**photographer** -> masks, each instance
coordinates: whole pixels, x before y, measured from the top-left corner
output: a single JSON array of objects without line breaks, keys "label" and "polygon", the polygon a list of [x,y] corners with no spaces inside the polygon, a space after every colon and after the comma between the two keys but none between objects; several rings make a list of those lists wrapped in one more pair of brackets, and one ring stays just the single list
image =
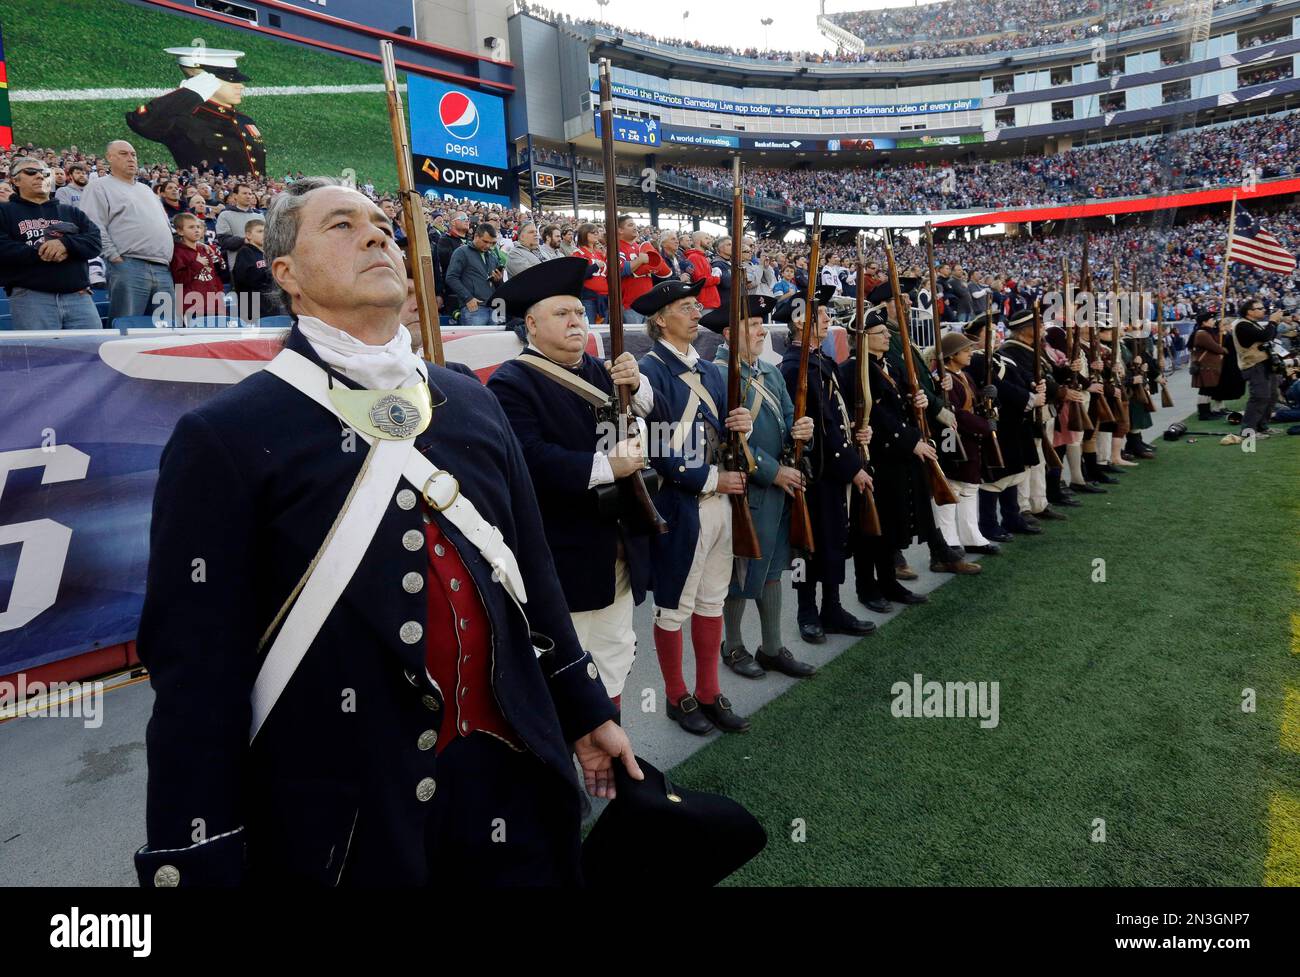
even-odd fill
[{"label": "photographer", "polygon": [[1242,423],[1242,433],[1253,430],[1257,438],[1270,436],[1267,421],[1274,403],[1278,398],[1278,372],[1275,366],[1272,345],[1282,313],[1280,308],[1267,317],[1264,303],[1257,299],[1248,299],[1242,304],[1241,317],[1235,321],[1232,328],[1236,349],[1237,362],[1249,387],[1249,396]]},{"label": "photographer", "polygon": [[15,329],[100,329],[102,324],[90,293],[88,261],[100,253],[101,240],[98,228],[79,208],[55,202],[51,197],[53,179],[50,169],[38,159],[20,156],[11,166],[12,179],[17,192],[0,209],[0,281],[10,296]]}]

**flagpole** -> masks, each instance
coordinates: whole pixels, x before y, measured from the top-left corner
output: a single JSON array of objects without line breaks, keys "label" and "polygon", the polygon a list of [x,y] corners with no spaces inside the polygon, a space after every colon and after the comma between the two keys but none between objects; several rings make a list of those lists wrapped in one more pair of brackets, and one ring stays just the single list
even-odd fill
[{"label": "flagpole", "polygon": [[1226,300],[1229,276],[1230,258],[1235,228],[1235,213],[1237,202],[1237,196],[1235,190],[1231,200],[1227,246],[1224,256],[1223,276],[1221,289],[1220,318],[1226,320],[1228,315]]}]

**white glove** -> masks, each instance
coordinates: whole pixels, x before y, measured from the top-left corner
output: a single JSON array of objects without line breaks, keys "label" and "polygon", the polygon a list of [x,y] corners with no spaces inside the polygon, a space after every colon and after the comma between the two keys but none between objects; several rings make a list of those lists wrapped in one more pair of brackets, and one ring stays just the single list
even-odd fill
[{"label": "white glove", "polygon": [[199,95],[205,102],[211,99],[224,83],[221,79],[206,71],[201,72],[182,83],[180,87],[194,92]]}]

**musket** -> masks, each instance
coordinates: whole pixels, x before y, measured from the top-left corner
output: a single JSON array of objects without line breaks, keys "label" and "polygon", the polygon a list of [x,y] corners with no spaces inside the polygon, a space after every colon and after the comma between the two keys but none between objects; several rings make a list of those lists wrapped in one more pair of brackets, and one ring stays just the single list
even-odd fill
[{"label": "musket", "polygon": [[[615,362],[624,352],[621,287],[621,278],[617,273],[621,260],[618,249],[617,224],[617,197],[612,96],[610,81],[610,65],[608,59],[601,59],[599,68],[600,82],[600,110],[602,122],[602,147],[605,185],[606,265],[612,272],[608,277],[608,326],[610,362]],[[621,517],[627,531],[637,536],[667,533],[668,525],[656,508],[646,484],[643,468],[617,480]],[[632,393],[627,385],[617,384],[615,388],[617,437],[621,442],[629,436],[629,430],[639,430],[631,405]]]},{"label": "musket", "polygon": [[[1088,299],[1090,309],[1087,346],[1087,354],[1090,365],[1098,356],[1096,346],[1098,341],[1097,336],[1096,316],[1098,307],[1096,297],[1093,293],[1089,262],[1089,238],[1085,231],[1080,277],[1080,284]],[[1094,416],[1089,418],[1095,429],[1097,425],[1116,422],[1104,392],[1091,398],[1090,411]],[[1099,376],[1094,379],[1099,381],[1104,378]]]},{"label": "musket", "polygon": [[[1052,443],[1047,422],[1047,409],[1045,405],[1035,409],[1035,424],[1040,441],[1044,459],[1048,470],[1063,468],[1062,463]],[[1034,378],[1035,388],[1042,380],[1043,352],[1043,331],[1041,315],[1041,305],[1039,299],[1035,298],[1033,306],[1033,338]]]},{"label": "musket", "polygon": [[[814,210],[814,218],[810,242],[809,274],[803,312],[800,357],[794,403],[794,415],[797,420],[806,415],[809,357],[813,318],[816,311],[814,306],[817,284],[822,216],[821,207]],[[790,544],[792,548],[810,553],[815,550],[810,515],[804,491],[796,490],[792,497]],[[803,459],[804,441],[795,441],[789,452],[790,466],[808,475]]]},{"label": "musket", "polygon": [[1111,364],[1109,370],[1109,378],[1113,384],[1115,401],[1121,412],[1129,399],[1126,386],[1119,378],[1119,373],[1123,369],[1122,348],[1122,330],[1123,326],[1119,312],[1119,264],[1117,256],[1113,261],[1112,270],[1112,300],[1108,311],[1110,316],[1112,336],[1111,345]]},{"label": "musket", "polygon": [[991,455],[987,463],[990,468],[1000,469],[1006,467],[997,437],[996,426],[998,410],[993,396],[985,396],[983,392],[993,387],[993,349],[992,345],[993,323],[991,316],[986,318],[984,344],[985,378],[979,401],[980,406],[980,414],[994,426],[989,432],[989,444]]},{"label": "musket", "polygon": [[[1062,309],[1062,321],[1066,334],[1067,360],[1072,370],[1067,385],[1074,391],[1082,390],[1085,386],[1083,373],[1073,370],[1073,364],[1083,355],[1077,327],[1074,321],[1074,298],[1071,292],[1068,255],[1062,255],[1062,288],[1064,299]],[[1089,432],[1094,429],[1087,412],[1080,409],[1079,403],[1071,402],[1069,410],[1069,430]]]},{"label": "musket", "polygon": [[[888,269],[902,345],[902,354],[910,388],[907,399],[922,439],[933,446],[925,411],[917,406],[914,395],[920,391],[912,350],[907,304],[900,287],[892,243],[887,230],[885,245]],[[937,505],[955,504],[957,500],[936,458],[926,458],[924,468],[932,498]]]},{"label": "musket", "polygon": [[407,239],[408,261],[413,281],[419,319],[419,327],[424,355],[440,366],[445,364],[437,303],[434,264],[423,207],[423,197],[415,187],[412,156],[403,108],[397,88],[397,77],[392,42],[383,39],[380,43],[382,66],[388,113],[395,155],[404,231]]},{"label": "musket", "polygon": [[[741,363],[748,353],[747,275],[742,261],[744,212],[741,161],[739,155],[733,158],[732,252],[731,259],[732,287],[730,293],[730,323],[733,342],[728,361],[728,385],[727,412],[745,407],[741,386]],[[733,556],[751,559],[761,559],[761,547],[753,521],[746,492],[731,495]],[[742,433],[729,430],[721,461],[723,470],[751,475],[753,467]]]},{"label": "musket", "polygon": [[[936,273],[932,231],[932,225],[931,221],[925,221],[925,229],[926,250],[928,273],[928,282],[931,299],[932,328],[936,349],[939,344],[939,316]],[[942,371],[942,361],[938,364]]]},{"label": "musket", "polygon": [[[863,235],[859,234],[857,245],[856,272],[858,285],[855,301],[855,344],[857,393],[853,431],[864,469],[870,470],[870,454],[868,446],[856,441],[856,435],[868,428],[870,391],[868,377],[868,349],[865,324],[865,290],[862,286],[865,269]],[[851,521],[863,536],[877,537],[882,534],[878,511],[872,489],[868,487],[853,497],[853,503],[856,519]]]},{"label": "musket", "polygon": [[[1163,305],[1162,296],[1158,294],[1155,301],[1156,321],[1155,319],[1156,335],[1157,361],[1159,375],[1161,380],[1165,379],[1164,343],[1163,312]],[[1161,406],[1167,409],[1176,405],[1165,383],[1161,383]]]},{"label": "musket", "polygon": [[[1136,385],[1139,391],[1142,404],[1150,411],[1154,411],[1155,407],[1148,388],[1148,357],[1145,352],[1139,353],[1139,347],[1145,348],[1139,336],[1133,338],[1135,356],[1141,354],[1143,361],[1141,383]],[[1145,322],[1146,306],[1139,290],[1138,265],[1136,260],[1132,267],[1130,295],[1130,305],[1135,304],[1138,311],[1135,318],[1140,333],[1142,323]]]}]

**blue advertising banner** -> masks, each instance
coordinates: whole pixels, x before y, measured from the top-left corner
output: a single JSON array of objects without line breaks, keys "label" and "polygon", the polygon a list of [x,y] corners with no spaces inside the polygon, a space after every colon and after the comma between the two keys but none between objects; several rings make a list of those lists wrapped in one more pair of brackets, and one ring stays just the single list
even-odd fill
[{"label": "blue advertising banner", "polygon": [[[949,100],[900,103],[845,105],[804,105],[772,103],[752,103],[666,92],[615,82],[612,86],[612,94],[617,97],[667,107],[754,117],[828,119],[886,117],[974,110],[980,108],[981,99],[977,97]],[[592,80],[592,92],[598,91],[598,81]]]},{"label": "blue advertising banner", "polygon": [[[136,330],[125,336],[116,332],[0,333],[0,677],[135,639],[145,590],[150,522],[161,454],[179,418],[224,388],[262,369],[282,348],[284,331],[251,328],[214,330]],[[500,363],[519,354],[521,344],[513,332],[487,327],[445,330],[447,360],[465,364],[484,382]],[[651,345],[643,327],[631,326],[625,337],[627,350],[637,357]],[[710,362],[721,337],[703,329],[695,346]],[[605,327],[596,326],[588,338],[588,353],[605,354]],[[785,342],[774,335],[762,356],[779,363]],[[838,360],[847,349],[842,330],[832,328]]]},{"label": "blue advertising banner", "polygon": [[278,346],[268,331],[222,330],[218,341],[210,329],[197,337],[150,330],[148,337],[112,333],[11,334],[0,342],[0,676],[133,639],[143,599],[151,507],[160,454],[179,417],[222,387],[260,368]]},{"label": "blue advertising banner", "polygon": [[[614,114],[614,140],[652,147],[660,146],[659,122],[652,120],[643,120]],[[598,139],[602,137],[603,128],[601,116],[598,112],[595,116],[595,134]]]},{"label": "blue advertising banner", "polygon": [[408,111],[411,128],[411,146],[413,153],[500,169],[507,168],[507,143],[503,99],[468,88],[454,86],[408,72]]},{"label": "blue advertising banner", "polygon": [[727,134],[680,130],[665,126],[662,130],[662,136],[665,141],[678,144],[724,148],[740,148],[740,138],[736,136]]}]

